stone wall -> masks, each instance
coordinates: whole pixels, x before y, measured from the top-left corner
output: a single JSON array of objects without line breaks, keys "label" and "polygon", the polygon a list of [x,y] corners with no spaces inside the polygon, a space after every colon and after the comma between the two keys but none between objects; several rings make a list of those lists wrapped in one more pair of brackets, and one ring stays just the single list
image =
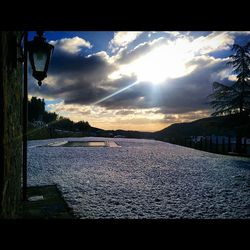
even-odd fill
[{"label": "stone wall", "polygon": [[0,127],[0,183],[0,218],[15,218],[21,198],[21,182],[22,160],[22,64],[18,62],[17,58],[20,52],[17,45],[21,38],[21,32],[16,32],[12,31],[6,32],[1,31],[0,34]]}]

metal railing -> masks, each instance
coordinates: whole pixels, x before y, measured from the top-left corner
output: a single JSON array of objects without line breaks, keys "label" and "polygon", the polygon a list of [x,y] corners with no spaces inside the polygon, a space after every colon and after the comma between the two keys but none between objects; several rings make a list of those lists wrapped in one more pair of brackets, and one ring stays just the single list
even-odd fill
[{"label": "metal railing", "polygon": [[[171,143],[200,150],[215,153],[220,154],[239,155],[239,149],[237,149],[236,141],[236,137],[226,136],[216,136],[212,135],[210,136],[195,136],[176,138],[172,137],[163,139],[163,141]],[[249,156],[250,156],[250,139],[245,137],[243,137],[239,145],[240,149],[240,155]]]}]

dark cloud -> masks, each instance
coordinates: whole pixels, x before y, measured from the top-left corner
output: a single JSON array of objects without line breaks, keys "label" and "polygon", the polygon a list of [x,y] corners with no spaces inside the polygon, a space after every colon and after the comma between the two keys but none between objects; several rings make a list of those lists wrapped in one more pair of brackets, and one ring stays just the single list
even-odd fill
[{"label": "dark cloud", "polygon": [[32,78],[29,84],[29,93],[43,95],[50,98],[63,98],[66,104],[90,104],[96,101],[101,97],[104,97],[110,93],[103,85],[103,83],[109,74],[116,68],[115,65],[111,65],[103,54],[97,54],[86,57],[76,54],[71,54],[61,50],[57,50],[54,54],[52,58],[48,74],[50,78],[54,82],[49,82],[48,78],[44,80],[42,87],[39,89]]},{"label": "dark cloud", "polygon": [[[150,108],[161,108],[161,113],[168,114],[179,114],[199,110],[209,109],[207,96],[212,93],[212,83],[219,79],[220,72],[227,68],[225,61],[216,60],[212,58],[202,57],[197,59],[193,60],[192,64],[198,64],[197,68],[191,74],[175,79],[167,79],[164,83],[157,85],[153,85],[150,83],[144,82],[134,86],[115,96],[99,104],[102,106],[110,109],[125,108],[141,109]],[[223,83],[228,81],[225,78]]]},{"label": "dark cloud", "polygon": [[73,54],[64,52],[64,51],[59,50],[55,52],[50,63],[49,74],[54,75],[60,76],[61,74],[66,78],[73,77],[72,79],[78,78],[83,79],[94,81],[100,81],[106,77],[107,73],[111,72],[115,69],[115,65],[109,64],[104,54],[95,54],[88,57],[83,56],[79,54]]},{"label": "dark cloud", "polygon": [[177,113],[177,114],[200,110],[207,109],[209,108],[208,101],[208,96],[212,91],[212,83],[219,79],[218,75],[221,71],[227,67],[224,62],[219,61],[212,63],[204,59],[199,61],[198,68],[190,74],[186,76],[180,78],[169,80],[157,90],[157,94],[161,97],[155,101],[155,105],[161,108],[162,113],[168,114],[168,113],[172,114]]}]

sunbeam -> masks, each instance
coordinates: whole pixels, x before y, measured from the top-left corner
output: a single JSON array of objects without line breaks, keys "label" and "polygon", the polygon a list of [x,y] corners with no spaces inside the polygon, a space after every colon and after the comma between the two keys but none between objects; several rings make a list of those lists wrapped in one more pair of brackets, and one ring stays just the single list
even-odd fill
[{"label": "sunbeam", "polygon": [[94,103],[92,104],[94,105],[98,104],[118,94],[132,87],[140,82],[141,81],[136,80],[138,81],[136,81],[133,83],[113,93],[112,94],[105,97],[101,99]]}]

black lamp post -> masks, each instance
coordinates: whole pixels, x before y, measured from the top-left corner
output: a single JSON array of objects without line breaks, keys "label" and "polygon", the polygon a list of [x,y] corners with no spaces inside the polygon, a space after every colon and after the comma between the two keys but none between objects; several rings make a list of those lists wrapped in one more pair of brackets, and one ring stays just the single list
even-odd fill
[{"label": "black lamp post", "polygon": [[38,85],[41,86],[43,79],[47,77],[47,72],[52,52],[53,52],[54,46],[48,43],[47,43],[42,31],[37,32],[37,36],[34,37],[33,41],[28,41],[28,33],[26,30],[23,35],[24,41],[24,45],[23,58],[21,58],[21,61],[24,62],[23,73],[23,80],[24,84],[23,99],[23,201],[27,200],[27,132],[28,110],[28,83],[27,85],[28,80],[27,76],[28,66],[28,55],[29,53],[29,58],[32,69],[32,74],[34,78],[38,80]]},{"label": "black lamp post", "polygon": [[42,82],[42,81],[46,76],[47,78],[47,72],[50,60],[50,58],[54,48],[54,46],[48,43],[47,43],[42,31],[38,32],[37,31],[37,36],[35,36],[33,41],[29,41],[28,43],[28,47],[29,59],[32,69],[33,73],[32,74],[34,78],[38,80],[38,85],[41,86]]}]

